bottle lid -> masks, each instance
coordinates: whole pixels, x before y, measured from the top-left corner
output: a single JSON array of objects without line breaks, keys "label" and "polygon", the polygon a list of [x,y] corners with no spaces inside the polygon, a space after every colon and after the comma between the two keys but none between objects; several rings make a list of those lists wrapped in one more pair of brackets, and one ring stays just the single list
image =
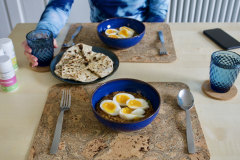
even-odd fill
[{"label": "bottle lid", "polygon": [[13,41],[9,38],[4,38],[0,39],[0,47],[3,48],[7,47],[11,45],[13,45],[12,42]]},{"label": "bottle lid", "polygon": [[[1,57],[0,55],[0,67],[3,67],[10,64],[12,65],[10,57],[6,55],[2,55]],[[10,63],[9,64],[9,62],[10,62]]]}]

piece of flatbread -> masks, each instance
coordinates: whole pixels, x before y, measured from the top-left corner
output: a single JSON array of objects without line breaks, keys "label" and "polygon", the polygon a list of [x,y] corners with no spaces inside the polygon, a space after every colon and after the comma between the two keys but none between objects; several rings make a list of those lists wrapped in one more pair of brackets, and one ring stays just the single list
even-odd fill
[{"label": "piece of flatbread", "polygon": [[82,59],[77,59],[69,60],[69,63],[63,65],[62,68],[62,78],[67,79],[70,77],[70,78],[74,78],[73,74],[74,75],[76,75],[76,74],[81,72],[82,71],[87,69],[85,62],[84,64],[84,59],[80,58]]},{"label": "piece of flatbread", "polygon": [[53,72],[59,77],[62,77],[62,69],[57,69]]},{"label": "piece of flatbread", "polygon": [[91,61],[90,65],[88,67],[89,71],[90,70],[99,76],[103,78],[104,77],[110,74],[113,70],[113,62],[108,56],[101,54],[100,58],[95,60]]},{"label": "piece of flatbread", "polygon": [[82,72],[78,73],[78,77],[75,79],[82,82],[90,82],[94,81],[100,77],[88,70],[83,70],[85,71],[80,71]]},{"label": "piece of flatbread", "polygon": [[64,54],[62,56],[61,60],[56,64],[55,68],[57,69],[61,69],[61,68],[63,65],[64,64],[68,63],[69,59],[74,56],[78,56],[76,55],[82,56],[83,52],[86,53],[91,51],[92,50],[92,46],[87,45],[80,43],[78,44],[77,44],[73,46],[66,50]]}]

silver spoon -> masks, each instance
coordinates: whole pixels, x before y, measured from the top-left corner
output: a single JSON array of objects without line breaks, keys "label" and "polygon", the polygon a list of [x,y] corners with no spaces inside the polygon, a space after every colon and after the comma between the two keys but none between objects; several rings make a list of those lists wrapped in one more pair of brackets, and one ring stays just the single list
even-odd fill
[{"label": "silver spoon", "polygon": [[72,35],[71,39],[67,44],[63,44],[62,47],[70,47],[76,44],[73,42],[74,37],[79,33],[82,27],[83,26],[79,26],[76,30],[74,34]]},{"label": "silver spoon", "polygon": [[191,153],[195,154],[195,148],[193,134],[192,128],[191,119],[189,111],[193,106],[194,102],[194,98],[192,94],[189,90],[185,89],[182,89],[179,93],[177,99],[178,105],[183,109],[186,111],[186,132],[187,136],[188,152]]}]

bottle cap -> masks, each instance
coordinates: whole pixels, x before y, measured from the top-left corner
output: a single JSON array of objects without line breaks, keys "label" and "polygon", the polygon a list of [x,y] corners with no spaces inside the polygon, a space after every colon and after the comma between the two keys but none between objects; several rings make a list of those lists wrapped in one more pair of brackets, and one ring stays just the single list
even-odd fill
[{"label": "bottle cap", "polygon": [[0,40],[0,47],[2,48],[6,48],[12,46],[13,46],[12,40],[9,38],[3,38],[1,39]]}]

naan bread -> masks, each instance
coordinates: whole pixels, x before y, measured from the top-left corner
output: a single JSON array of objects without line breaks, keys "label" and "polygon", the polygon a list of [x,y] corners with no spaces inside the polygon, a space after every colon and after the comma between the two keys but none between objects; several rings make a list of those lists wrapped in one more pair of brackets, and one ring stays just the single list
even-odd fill
[{"label": "naan bread", "polygon": [[88,70],[85,70],[83,71],[79,73],[78,72],[78,76],[76,80],[83,82],[90,82],[94,81],[100,77]]},{"label": "naan bread", "polygon": [[56,64],[55,68],[56,68],[54,72],[58,76],[64,79],[69,79],[84,82],[91,82],[101,77],[104,77],[110,74],[113,70],[113,61],[107,56],[101,53],[97,53],[92,51],[92,46],[87,45],[80,43],[72,47],[67,50],[63,55],[60,61]]},{"label": "naan bread", "polygon": [[57,69],[53,72],[59,77],[62,77],[62,69]]},{"label": "naan bread", "polygon": [[92,50],[92,46],[87,45],[80,43],[78,44],[77,44],[73,46],[66,50],[64,54],[62,56],[61,60],[57,63],[55,67],[56,69],[60,69],[63,65],[64,64],[68,63],[69,59],[74,56],[77,56],[78,55],[82,57],[82,54],[85,53],[90,52]]},{"label": "naan bread", "polygon": [[107,56],[102,54],[101,58],[97,60],[93,60],[90,64],[89,66],[89,70],[90,70],[98,75],[103,78],[104,77],[110,74],[113,70],[113,61]]}]

